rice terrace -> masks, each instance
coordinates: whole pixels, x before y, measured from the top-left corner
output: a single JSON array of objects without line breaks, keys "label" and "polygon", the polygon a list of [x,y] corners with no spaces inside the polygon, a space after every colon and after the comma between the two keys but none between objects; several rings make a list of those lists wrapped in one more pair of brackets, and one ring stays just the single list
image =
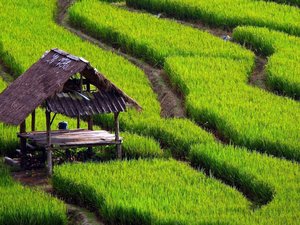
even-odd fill
[{"label": "rice terrace", "polygon": [[0,225],[110,225],[164,225],[245,224],[296,225],[300,222],[300,0],[42,0],[0,0]]}]

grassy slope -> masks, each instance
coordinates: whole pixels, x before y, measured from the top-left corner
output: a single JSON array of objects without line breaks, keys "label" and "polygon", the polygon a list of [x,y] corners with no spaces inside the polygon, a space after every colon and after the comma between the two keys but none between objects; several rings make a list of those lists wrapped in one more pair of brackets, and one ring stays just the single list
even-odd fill
[{"label": "grassy slope", "polygon": [[233,28],[239,25],[248,25],[266,27],[286,32],[287,33],[300,36],[300,10],[296,7],[269,2],[253,0],[215,0],[211,1],[201,0],[163,0],[165,1],[157,0],[126,0],[127,4],[131,6],[146,9],[155,12],[164,12],[169,15],[184,19],[200,20],[214,26],[227,27],[231,27]]},{"label": "grassy slope", "polygon": [[[143,13],[136,13],[127,11],[96,0],[84,0],[72,6],[69,12],[71,23],[75,26],[86,30],[94,36],[104,39],[120,46],[140,57],[142,56],[151,61],[160,63],[166,61],[165,68],[172,80],[181,90],[187,98],[187,108],[191,117],[200,123],[218,129],[222,135],[236,144],[245,146],[279,156],[283,156],[289,159],[300,160],[299,129],[298,123],[299,119],[299,104],[257,89],[246,84],[254,63],[253,54],[237,45],[223,41],[205,32],[200,31]],[[211,65],[221,63],[216,70],[210,69],[210,65],[203,66],[195,60],[184,59],[188,56],[210,56]],[[225,66],[227,61],[222,62],[212,57],[222,57],[235,64],[234,60],[239,60],[244,67],[241,69],[236,66],[231,69]],[[168,58],[174,56],[181,56],[180,63]],[[278,114],[285,110],[282,120],[277,120]],[[226,91],[222,91],[224,83],[226,84]],[[195,73],[196,69],[206,74]],[[103,16],[98,17],[99,13]]]},{"label": "grassy slope", "polygon": [[[250,153],[247,149],[235,148],[228,146],[225,147],[219,144],[214,145],[197,145],[193,146],[190,155],[190,159],[193,165],[208,169],[212,174],[238,186],[243,185],[241,188],[250,188],[258,196],[267,196],[271,194],[274,199],[267,205],[259,209],[255,210],[251,217],[251,223],[256,224],[296,224],[300,215],[299,211],[300,203],[299,182],[300,184],[300,168],[298,163],[291,163],[287,161],[274,158],[254,152]],[[241,217],[240,224],[245,224],[249,222],[243,220],[248,218]]]},{"label": "grassy slope", "polygon": [[242,214],[246,216],[251,212],[248,210],[249,204],[244,197],[232,189],[217,181],[209,178],[204,175],[192,169],[187,165],[172,160],[168,161],[155,160],[151,161],[140,161],[115,162],[111,162],[103,164],[89,164],[65,165],[56,167],[53,179],[53,183],[56,191],[66,197],[71,198],[97,208],[109,224],[203,224],[216,223],[227,224],[234,220]]},{"label": "grassy slope", "polygon": [[280,32],[270,30],[266,28],[252,27],[239,27],[234,29],[233,36],[234,40],[252,47],[259,53],[269,57],[267,66],[266,68],[267,82],[270,88],[297,99],[300,99],[300,69],[299,65],[300,55],[300,37],[291,36]]},{"label": "grassy slope", "polygon": [[[206,142],[212,142],[214,137],[199,128],[189,120],[181,119],[171,119],[165,120],[160,118],[160,107],[155,95],[151,89],[148,81],[143,72],[124,59],[110,52],[104,51],[93,45],[82,40],[55,24],[53,18],[56,7],[54,0],[49,0],[42,3],[35,1],[27,1],[17,2],[12,0],[10,1],[0,1],[2,12],[0,15],[0,55],[5,64],[11,68],[15,77],[19,75],[42,55],[45,50],[54,47],[58,47],[73,54],[81,56],[87,59],[113,82],[117,85],[129,95],[138,101],[144,109],[142,113],[138,113],[132,110],[122,114],[120,118],[121,128],[128,131],[156,138],[167,148],[171,148],[176,155],[185,156],[191,143]],[[106,126],[112,126],[112,117],[105,117],[98,121]],[[6,135],[5,142],[9,142],[9,135],[16,132],[12,129],[9,133],[5,130]],[[17,12],[18,17],[11,17],[11,11]]]},{"label": "grassy slope", "polygon": [[[182,88],[186,96],[186,102],[187,110],[192,118],[196,121],[203,124],[208,124],[220,131],[228,139],[235,144],[271,154],[277,156],[299,161],[300,159],[300,128],[299,124],[300,118],[300,106],[298,102],[289,99],[276,96],[265,91],[247,84],[247,77],[251,70],[251,65],[244,61],[220,58],[188,57],[172,57],[167,59],[165,67],[172,80],[179,86],[184,84],[184,88]],[[280,114],[280,120],[277,119]]]},{"label": "grassy slope", "polygon": [[64,204],[58,200],[51,197],[49,195],[37,190],[31,190],[28,188],[23,187],[19,184],[13,181],[10,176],[7,169],[3,165],[1,160],[0,162],[0,224],[5,225],[24,225],[28,224],[35,225],[50,225],[55,224],[59,225],[63,224],[67,224],[66,208]]},{"label": "grassy slope", "polygon": [[[28,51],[24,53],[22,45],[17,43],[25,41],[22,36],[15,35],[16,40],[6,37],[6,39],[0,39],[2,44],[3,42],[6,47],[6,51],[12,52],[9,58],[6,53],[6,63],[10,65],[13,69],[15,64],[19,66],[14,67],[19,69],[20,65],[25,65],[24,62],[28,60],[32,62],[27,64],[29,65],[37,58],[40,56],[40,53],[34,53],[35,51],[39,51],[41,47],[46,49],[51,48],[47,45],[54,45],[61,44],[63,48],[66,44],[62,43],[68,40],[72,43],[70,45],[76,50],[79,47],[73,47],[82,42],[81,41],[61,29],[56,27],[53,22],[45,24],[41,27],[47,30],[41,29],[45,32],[45,36],[41,35],[38,39],[37,35],[32,35],[34,34],[41,33],[37,27],[32,27],[32,21],[36,22],[36,19],[31,19],[31,16],[34,15],[38,17],[43,18],[48,21],[51,21],[50,15],[52,14],[54,5],[54,1],[42,2],[45,4],[41,6],[41,3],[36,1],[18,3],[19,4],[22,4],[15,8],[13,7],[12,3],[17,4],[17,3],[11,1],[4,4],[0,2],[0,6],[4,9],[4,13],[7,9],[12,10],[11,8],[20,13],[27,10],[27,13],[23,14],[20,18],[27,18],[21,21],[27,25],[22,28],[23,33],[28,33],[27,35],[31,36],[32,39],[26,39],[27,43],[31,44],[32,49],[27,49]],[[206,139],[210,141],[206,142],[212,143],[213,138],[207,138],[210,136],[201,131],[198,132],[197,135],[203,135],[203,139],[198,137],[191,140],[190,134],[195,135],[195,129],[199,129],[194,125],[186,120],[175,120],[176,122],[181,121],[176,124],[180,124],[179,132],[175,135],[171,131],[171,129],[176,129],[170,120],[165,121],[161,122],[161,125],[157,125],[152,127],[146,126],[142,123],[148,122],[144,120],[132,122],[130,122],[136,126],[132,128],[133,127],[128,126],[129,122],[123,118],[123,125],[127,125],[127,129],[141,127],[140,130],[141,133],[155,133],[151,135],[161,138],[162,142],[174,142],[174,149],[176,146],[179,150],[182,146],[185,147],[184,151],[188,150],[191,143],[202,140],[204,143]],[[123,82],[118,83],[118,76],[124,75],[124,68],[133,68],[125,63],[123,65],[121,61],[115,60],[112,62],[118,65],[121,64],[123,70],[116,74],[112,73],[108,73],[109,69],[105,67],[105,63],[101,60],[96,57],[91,59],[88,55],[89,51],[94,52],[102,56],[100,50],[86,43],[82,44],[80,50],[86,54],[86,58],[91,60],[94,65],[101,65],[103,69],[107,70],[106,74],[110,79],[114,79],[117,84],[122,87],[126,87],[126,78]],[[7,36],[11,35],[14,36],[14,29],[11,27],[19,27],[17,21],[13,26],[7,21],[12,19],[6,14],[3,18],[3,13],[0,16],[2,16],[0,22],[4,18],[7,24],[9,24],[10,29],[6,29],[3,33]],[[132,91],[129,84],[126,91],[132,93],[133,97],[138,97],[134,88],[133,87]],[[153,123],[153,117],[151,117],[152,113],[146,114],[152,109],[147,109],[143,114],[146,118],[147,114],[150,118],[149,122]],[[136,72],[132,74],[133,70],[128,70],[128,74],[126,73],[130,77],[141,73]],[[151,102],[156,104],[154,98],[150,97],[154,95],[152,94],[148,95],[143,95],[148,96],[147,100],[152,99]],[[14,44],[11,46],[19,47],[19,51],[14,51],[13,47],[9,48],[10,44]],[[143,76],[137,76],[138,78],[135,82],[139,81],[144,79]],[[28,13],[28,6],[30,6],[31,10],[35,9],[36,11],[30,11],[30,17]],[[147,85],[141,86],[149,91],[148,82],[146,82]],[[276,218],[276,214],[274,214],[270,210],[269,215]],[[225,218],[227,217],[226,213],[222,214]],[[136,116],[133,112],[131,115],[132,117]],[[167,132],[167,136],[165,133],[166,129],[170,130]],[[295,172],[293,168],[290,172],[291,173]],[[237,222],[242,218],[237,217]],[[22,54],[28,54],[23,58]],[[181,147],[178,143],[184,143]],[[154,118],[158,117],[155,112]],[[11,62],[12,56],[15,60]],[[36,3],[36,8],[32,6]],[[48,14],[41,14],[41,10],[42,12]],[[47,43],[42,42],[45,39]],[[70,46],[68,51],[72,50]],[[58,41],[59,38],[64,40]],[[212,211],[215,207],[211,207]],[[29,21],[29,24],[24,22]],[[265,211],[268,211],[267,206]],[[56,40],[53,42],[49,40]],[[141,101],[143,100],[140,95]],[[141,119],[142,116],[137,118]],[[16,68],[14,71],[18,71]],[[148,129],[143,129],[145,127]],[[280,168],[280,163],[278,165]],[[143,103],[146,101],[145,99]],[[248,184],[244,184],[245,186]],[[48,9],[49,11],[45,10]],[[88,48],[89,50],[85,49]]]}]

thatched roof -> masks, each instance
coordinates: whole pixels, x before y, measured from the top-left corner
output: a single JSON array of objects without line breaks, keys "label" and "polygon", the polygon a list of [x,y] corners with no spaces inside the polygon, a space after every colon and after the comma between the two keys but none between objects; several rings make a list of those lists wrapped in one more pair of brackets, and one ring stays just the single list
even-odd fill
[{"label": "thatched roof", "polygon": [[[65,85],[72,76],[79,73],[90,83],[96,87],[101,95],[105,97],[105,101],[108,106],[106,107],[112,110],[100,110],[96,111],[92,109],[88,112],[88,110],[85,110],[86,115],[119,111],[124,111],[124,105],[119,104],[122,102],[128,106],[132,106],[141,111],[141,108],[136,101],[132,99],[95,69],[91,66],[89,62],[82,58],[77,57],[57,49],[52,49],[44,54],[41,59],[34,64],[23,74],[19,77],[6,89],[0,95],[0,121],[9,124],[18,125],[24,121],[31,112],[44,103],[48,101],[53,103],[53,100],[59,98],[59,93],[62,93]],[[66,110],[59,111],[57,106],[52,104],[52,108],[60,113],[63,113],[69,116],[76,115],[74,113],[69,115]],[[119,105],[119,107],[109,107],[110,106]]]}]

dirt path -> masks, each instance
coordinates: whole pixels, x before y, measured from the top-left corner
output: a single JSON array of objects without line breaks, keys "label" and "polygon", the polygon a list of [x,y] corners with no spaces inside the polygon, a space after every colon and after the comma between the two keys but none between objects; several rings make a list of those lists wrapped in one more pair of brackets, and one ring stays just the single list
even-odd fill
[{"label": "dirt path", "polygon": [[266,85],[266,80],[265,67],[267,63],[267,59],[261,56],[256,55],[255,64],[255,68],[252,73],[252,75],[249,80],[249,84],[255,86],[257,86],[263,89],[268,90],[268,89]]},{"label": "dirt path", "polygon": [[182,95],[174,88],[172,88],[170,81],[162,69],[154,67],[146,63],[123,52],[119,49],[115,48],[103,43],[103,42],[92,37],[79,30],[77,30],[69,26],[68,22],[68,18],[66,13],[68,8],[73,2],[73,0],[68,0],[66,1],[62,0],[58,0],[58,10],[56,20],[57,23],[84,40],[86,40],[96,45],[105,50],[110,51],[123,57],[144,71],[148,78],[150,82],[152,89],[156,93],[161,106],[161,116],[165,118],[171,118],[175,117],[178,118],[182,118],[186,116],[186,113],[184,105],[184,100]]},{"label": "dirt path", "polygon": [[[22,185],[27,186],[33,188],[37,188],[50,194],[56,197],[53,191],[53,188],[49,179],[47,176],[46,170],[42,169],[38,169],[40,170],[23,171],[13,172],[11,174],[14,179],[22,184]],[[70,204],[65,202],[68,212],[68,224],[71,225],[104,225],[104,223],[99,219],[95,213],[88,210],[84,208],[82,208],[76,205]]]}]

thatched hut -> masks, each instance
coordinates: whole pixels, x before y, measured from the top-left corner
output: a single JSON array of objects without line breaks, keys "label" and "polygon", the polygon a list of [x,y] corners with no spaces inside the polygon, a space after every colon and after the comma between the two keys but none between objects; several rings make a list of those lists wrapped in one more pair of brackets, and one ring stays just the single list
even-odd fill
[{"label": "thatched hut", "polygon": [[[124,112],[128,106],[134,107],[138,110],[142,110],[138,103],[123,92],[94,68],[90,64],[87,60],[70,54],[58,49],[52,49],[46,53],[22,75],[11,84],[0,95],[0,121],[12,125],[20,125],[20,132],[18,135],[20,139],[22,155],[26,155],[27,149],[27,140],[45,149],[47,153],[47,162],[49,175],[52,173],[52,151],[58,148],[89,147],[103,145],[116,145],[118,156],[121,157],[121,144],[122,140],[119,136],[119,125],[118,116],[120,112]],[[93,131],[93,116],[104,113],[114,113],[115,125],[115,135],[103,130],[97,131]],[[51,130],[51,125],[57,113],[77,118],[77,130]],[[46,131],[35,131],[35,109],[40,106],[44,107],[46,115]],[[31,114],[32,118],[31,131],[27,133],[25,120]],[[88,129],[80,129],[80,120],[83,116],[88,122]],[[50,113],[54,113],[53,117]]]}]

